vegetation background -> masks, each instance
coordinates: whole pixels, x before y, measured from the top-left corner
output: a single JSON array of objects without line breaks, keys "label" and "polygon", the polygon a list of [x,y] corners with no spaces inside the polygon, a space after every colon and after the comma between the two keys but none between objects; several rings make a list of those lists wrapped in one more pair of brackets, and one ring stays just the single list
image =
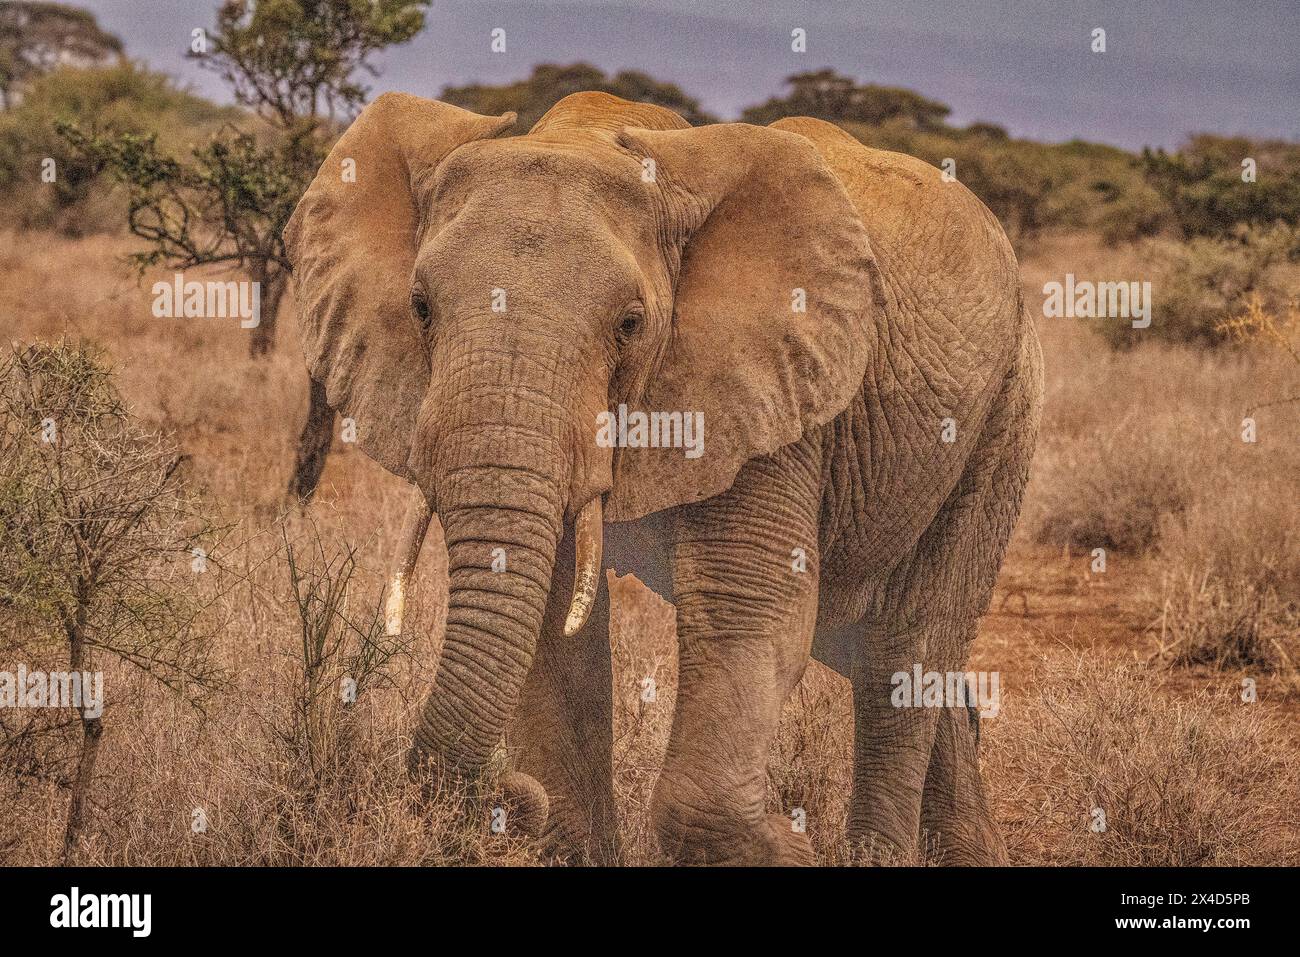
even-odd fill
[{"label": "vegetation background", "polygon": [[[246,88],[231,106],[206,101],[122,54],[123,44],[71,5],[7,2],[0,12],[0,324],[15,346],[0,366],[0,670],[86,666],[104,670],[109,706],[93,730],[75,712],[0,709],[0,862],[120,864],[529,864],[539,859],[526,839],[491,833],[487,816],[456,794],[419,807],[403,769],[412,716],[436,661],[445,597],[445,557],[434,532],[420,562],[411,635],[386,642],[378,608],[408,490],[324,426],[329,458],[310,506],[287,506],[284,493],[309,400],[291,303],[282,310],[282,334],[253,349],[236,322],[155,320],[149,311],[149,284],[178,267],[221,279],[275,264],[274,236],[327,145],[365,99],[368,55],[423,28],[380,3],[370,36],[344,65],[309,33],[364,13],[347,0],[279,0],[214,9],[214,62],[237,91],[241,77],[290,75],[286,65],[327,59],[335,102],[320,109]],[[1036,315],[1051,280],[1151,281],[1155,311],[1148,330],[1117,320],[1039,319],[1048,375],[1045,417],[1025,511],[970,666],[1002,673],[1002,713],[985,724],[982,762],[1016,864],[1300,864],[1300,514],[1295,507],[1300,441],[1300,145],[1197,132],[1177,150],[1133,152],[1080,140],[1055,145],[1015,139],[993,121],[952,126],[948,106],[917,92],[824,70],[800,73],[740,117],[751,123],[804,114],[837,122],[865,144],[956,165],[956,176],[997,214],[1020,256],[1025,300]],[[628,865],[658,860],[645,813],[672,716],[676,649],[670,610],[630,577],[615,581],[616,775]],[[847,862],[842,836],[853,730],[846,683],[814,662],[787,707],[768,778],[771,811],[802,810],[823,863]],[[448,87],[441,98],[481,112],[518,111],[520,132],[565,94],[593,88],[670,107],[695,124],[717,122],[690,93],[659,77],[574,64],[541,64],[517,83]],[[147,489],[148,519],[113,539],[121,590],[79,591],[77,558],[86,541],[52,534],[65,526],[100,533]],[[37,453],[36,394],[64,397],[98,455],[68,460],[64,446]],[[201,258],[178,259],[174,232],[145,229],[189,209]],[[356,680],[354,702],[336,693],[345,676]],[[655,679],[655,700],[642,699],[643,678]],[[42,182],[47,157],[59,175]]]}]

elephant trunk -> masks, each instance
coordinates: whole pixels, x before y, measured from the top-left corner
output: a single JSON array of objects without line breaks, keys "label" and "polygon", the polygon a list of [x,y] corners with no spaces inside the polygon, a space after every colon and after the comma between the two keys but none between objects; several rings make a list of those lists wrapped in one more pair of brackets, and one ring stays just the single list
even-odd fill
[{"label": "elephant trunk", "polygon": [[534,655],[546,605],[561,520],[558,508],[543,508],[534,503],[517,500],[439,510],[447,545],[449,585],[447,623],[435,685],[425,703],[416,734],[417,757],[433,757],[459,773],[474,774],[487,763],[515,709]]},{"label": "elephant trunk", "polygon": [[[428,427],[416,466],[427,478],[426,497],[436,505],[447,547],[449,588],[446,630],[435,685],[427,699],[415,735],[412,762],[432,759],[457,774],[473,776],[489,761],[515,711],[535,653],[546,610],[556,552],[563,533],[575,459],[572,404],[575,388],[570,367],[550,352],[558,348],[553,337],[502,347],[499,326],[488,337],[464,333],[455,348],[435,352],[431,407],[439,411]],[[593,518],[599,522],[598,506],[584,509],[578,527],[587,529],[582,561],[598,564],[598,535],[589,534]],[[574,619],[584,619],[592,601],[587,579],[575,589]]]}]

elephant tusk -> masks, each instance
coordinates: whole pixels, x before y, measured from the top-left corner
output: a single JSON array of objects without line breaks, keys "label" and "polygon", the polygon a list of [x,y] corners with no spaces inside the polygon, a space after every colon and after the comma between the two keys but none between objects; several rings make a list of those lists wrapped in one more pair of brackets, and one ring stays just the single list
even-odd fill
[{"label": "elephant tusk", "polygon": [[602,566],[603,524],[602,499],[598,494],[584,506],[575,520],[575,575],[573,595],[564,630],[566,637],[573,637],[583,628],[597,599],[599,576]]},{"label": "elephant tusk", "polygon": [[399,541],[398,566],[391,578],[385,609],[385,634],[390,637],[402,634],[407,584],[413,572],[432,517],[432,511],[428,506],[423,494],[417,491],[417,498],[409,505],[404,519]]}]

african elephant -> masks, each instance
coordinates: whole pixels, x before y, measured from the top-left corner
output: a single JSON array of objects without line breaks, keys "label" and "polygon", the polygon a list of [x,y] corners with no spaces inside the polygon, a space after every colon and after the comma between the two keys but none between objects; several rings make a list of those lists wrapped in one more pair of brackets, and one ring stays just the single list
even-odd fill
[{"label": "african elephant", "polygon": [[[963,669],[1018,512],[1037,429],[1042,363],[1034,327],[1020,299],[1015,258],[994,216],[963,186],[914,158],[867,148],[832,124],[807,118],[692,128],[671,111],[594,92],[565,97],[525,135],[502,137],[514,121],[392,92],[369,105],[332,150],[287,226],[305,358],[333,407],[355,420],[360,448],[424,494],[408,525],[390,599],[391,628],[400,630],[403,592],[432,511],[440,517],[448,549],[449,603],[440,667],[414,733],[412,768],[474,777],[505,744],[514,769],[504,786],[527,806],[557,857],[601,862],[618,859],[611,762],[612,693],[605,569],[634,572],[677,606],[679,688],[669,744],[651,808],[662,851],[679,862],[812,863],[811,845],[786,816],[765,813],[765,767],[782,706],[813,655],[851,680],[856,714],[849,832],[855,840],[912,854],[925,834],[948,862],[1000,862],[1006,854],[990,819],[976,760],[977,726],[964,707],[894,707],[893,674]],[[681,423],[700,423],[697,449]]]}]

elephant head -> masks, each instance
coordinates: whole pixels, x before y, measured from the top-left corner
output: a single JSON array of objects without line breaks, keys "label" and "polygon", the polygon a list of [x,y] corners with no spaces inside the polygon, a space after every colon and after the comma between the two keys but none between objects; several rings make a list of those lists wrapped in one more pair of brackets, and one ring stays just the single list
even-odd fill
[{"label": "elephant head", "polygon": [[[861,385],[867,360],[866,331],[881,290],[865,230],[843,188],[808,141],[796,134],[738,123],[691,129],[672,112],[599,94],[577,94],[558,103],[527,136],[503,137],[514,116],[489,117],[413,96],[386,93],[365,109],[332,150],[292,217],[285,234],[296,282],[302,340],[311,377],[325,386],[331,406],[355,420],[359,446],[389,470],[418,485],[445,528],[450,581],[446,631],[438,673],[417,730],[416,752],[470,773],[487,762],[515,708],[541,629],[558,545],[568,526],[576,526],[578,571],[567,631],[579,632],[597,589],[602,517],[620,522],[725,491],[746,460],[772,452],[841,412]],[[687,457],[681,448],[614,448],[598,441],[598,417],[622,404],[631,409],[702,414],[707,436],[703,455]],[[414,562],[428,513],[413,516],[406,534],[404,567]]]}]

